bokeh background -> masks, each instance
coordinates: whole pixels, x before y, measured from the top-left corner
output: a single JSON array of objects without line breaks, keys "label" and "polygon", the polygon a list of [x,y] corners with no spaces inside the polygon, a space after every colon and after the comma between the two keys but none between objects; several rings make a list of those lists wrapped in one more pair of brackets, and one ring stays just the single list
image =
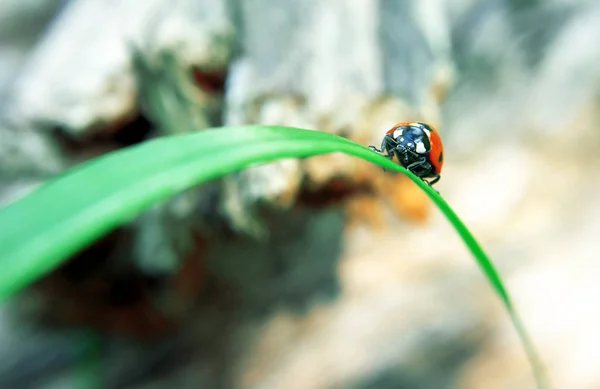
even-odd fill
[{"label": "bokeh background", "polygon": [[[3,0],[0,6],[0,202],[7,202],[69,167],[106,152],[168,134],[244,123],[283,124],[333,132],[362,143],[378,145],[384,132],[398,121],[422,120],[437,126],[446,148],[443,178],[436,186],[484,246],[496,264],[546,364],[553,388],[600,388],[600,264],[597,253],[600,230],[599,174],[600,158],[600,2],[591,0],[327,0],[175,0]],[[117,388],[286,388],[318,389],[341,388],[531,388],[535,386],[527,360],[503,307],[451,226],[410,181],[355,159],[338,154],[258,166],[188,191],[154,207],[71,259],[68,263],[0,307],[0,388]]]}]

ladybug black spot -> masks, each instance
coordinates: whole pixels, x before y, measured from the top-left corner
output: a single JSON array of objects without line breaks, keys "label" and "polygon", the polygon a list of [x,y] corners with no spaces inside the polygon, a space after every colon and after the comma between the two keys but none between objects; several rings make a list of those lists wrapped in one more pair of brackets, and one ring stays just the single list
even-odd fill
[{"label": "ladybug black spot", "polygon": [[438,163],[441,163],[443,160],[443,153],[440,153],[438,160]]}]

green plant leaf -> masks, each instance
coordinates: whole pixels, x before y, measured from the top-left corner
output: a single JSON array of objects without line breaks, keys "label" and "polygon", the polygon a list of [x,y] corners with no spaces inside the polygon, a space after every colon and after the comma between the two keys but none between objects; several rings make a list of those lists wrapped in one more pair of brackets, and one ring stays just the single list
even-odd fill
[{"label": "green plant leaf", "polygon": [[420,179],[402,167],[367,148],[344,138],[324,132],[277,126],[243,126],[221,128],[164,137],[104,155],[69,170],[0,210],[0,301],[57,267],[64,260],[111,230],[138,215],[148,207],[193,186],[242,169],[249,166],[282,158],[299,158],[335,152],[345,153],[405,174],[426,192],[458,232],[505,306],[526,349],[540,387],[544,387],[542,366],[498,273],[483,250],[464,224],[440,195]]}]

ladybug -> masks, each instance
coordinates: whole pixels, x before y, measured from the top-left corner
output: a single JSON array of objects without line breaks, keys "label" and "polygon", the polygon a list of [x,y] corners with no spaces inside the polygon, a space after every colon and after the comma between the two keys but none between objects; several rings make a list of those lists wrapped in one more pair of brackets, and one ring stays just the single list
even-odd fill
[{"label": "ladybug", "polygon": [[[391,160],[395,155],[401,165],[422,179],[431,186],[440,180],[440,175],[443,164],[443,147],[440,136],[435,129],[426,123],[418,122],[400,122],[390,129],[385,135],[382,142],[380,150],[373,146],[369,147],[379,153],[386,152],[385,157]],[[432,177],[431,181],[424,180]]]}]

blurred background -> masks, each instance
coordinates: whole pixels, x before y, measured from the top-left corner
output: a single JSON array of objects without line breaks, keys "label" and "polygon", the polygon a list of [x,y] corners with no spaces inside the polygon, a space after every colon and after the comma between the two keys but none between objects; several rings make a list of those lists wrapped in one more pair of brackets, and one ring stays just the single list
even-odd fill
[{"label": "blurred background", "polygon": [[[336,133],[366,145],[379,145],[384,132],[399,121],[423,120],[437,127],[445,144],[445,167],[437,188],[466,223],[496,264],[544,360],[554,388],[600,388],[600,289],[596,239],[600,239],[599,167],[600,163],[600,2],[589,0],[356,0],[304,1],[228,0],[3,0],[0,6],[0,203],[8,202],[65,169],[98,155],[164,135],[219,126],[251,123],[292,125]],[[503,307],[448,221],[409,180],[353,158],[335,154],[258,166],[190,190],[156,206],[70,259],[66,264],[0,307],[0,387],[7,388],[330,388],[533,388],[531,369]]]}]

